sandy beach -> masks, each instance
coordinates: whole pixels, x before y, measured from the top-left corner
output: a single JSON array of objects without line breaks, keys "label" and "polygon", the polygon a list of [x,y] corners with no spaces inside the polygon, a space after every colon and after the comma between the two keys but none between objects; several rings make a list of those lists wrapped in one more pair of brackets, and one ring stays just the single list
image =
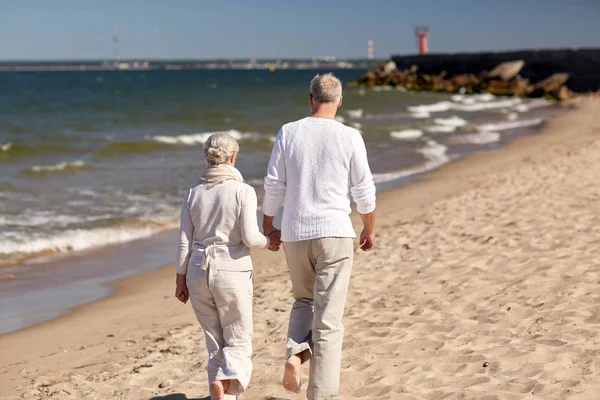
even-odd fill
[{"label": "sandy beach", "polygon": [[[475,154],[426,176],[422,181],[378,196],[378,246],[371,254],[357,251],[345,317],[346,331],[341,381],[341,399],[600,399],[600,191],[600,101],[591,99],[577,101],[578,109],[553,119],[540,135],[520,138],[504,149]],[[0,399],[203,399],[207,397],[205,340],[189,304],[181,305],[174,297],[174,266],[165,266],[158,271],[117,282],[115,295],[89,305],[83,306],[60,318],[0,337]],[[280,388],[291,289],[282,252],[255,251],[255,301],[254,376],[244,399],[303,399]]]}]

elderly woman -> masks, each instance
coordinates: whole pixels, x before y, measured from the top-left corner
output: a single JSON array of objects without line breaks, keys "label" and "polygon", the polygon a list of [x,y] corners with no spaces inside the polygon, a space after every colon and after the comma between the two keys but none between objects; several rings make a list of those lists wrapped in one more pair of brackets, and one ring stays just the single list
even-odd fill
[{"label": "elderly woman", "polygon": [[208,165],[199,182],[187,190],[181,211],[180,222],[180,235],[178,252],[176,297],[183,303],[190,299],[195,313],[204,331],[208,353],[208,376],[212,399],[234,399],[245,390],[250,380],[252,369],[251,359],[253,327],[252,312],[253,290],[253,267],[250,255],[250,246],[278,250],[280,242],[278,231],[268,237],[260,233],[257,223],[257,198],[254,189],[243,182],[241,174],[234,166],[240,147],[233,137],[225,133],[218,133],[211,136],[204,145],[204,152]]}]

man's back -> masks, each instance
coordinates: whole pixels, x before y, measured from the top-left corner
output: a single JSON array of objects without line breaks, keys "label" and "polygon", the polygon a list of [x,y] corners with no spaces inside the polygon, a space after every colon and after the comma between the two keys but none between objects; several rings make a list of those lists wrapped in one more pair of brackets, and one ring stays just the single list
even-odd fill
[{"label": "man's back", "polygon": [[374,208],[375,198],[375,190],[371,173],[368,164],[364,142],[359,132],[332,119],[309,117],[284,125],[277,136],[265,181],[265,200],[263,204],[263,213],[276,213],[285,195],[282,228],[282,240],[289,242],[299,241],[323,237],[356,237],[349,216],[350,210],[350,193],[362,212],[369,212]]}]

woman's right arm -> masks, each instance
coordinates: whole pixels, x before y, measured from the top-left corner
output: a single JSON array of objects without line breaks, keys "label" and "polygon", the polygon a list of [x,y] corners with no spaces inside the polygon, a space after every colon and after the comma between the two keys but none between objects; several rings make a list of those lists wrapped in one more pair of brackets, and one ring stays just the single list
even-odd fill
[{"label": "woman's right arm", "polygon": [[249,247],[254,247],[267,248],[270,242],[269,238],[261,233],[258,227],[257,216],[257,197],[253,188],[249,185],[242,198],[242,204],[240,218],[241,229],[243,242]]},{"label": "woman's right arm", "polygon": [[180,231],[178,247],[177,261],[176,270],[177,274],[181,274],[185,275],[187,272],[187,268],[188,262],[191,252],[193,240],[193,227],[192,220],[189,208],[189,197],[191,193],[191,189],[188,189],[185,195],[180,214]]}]

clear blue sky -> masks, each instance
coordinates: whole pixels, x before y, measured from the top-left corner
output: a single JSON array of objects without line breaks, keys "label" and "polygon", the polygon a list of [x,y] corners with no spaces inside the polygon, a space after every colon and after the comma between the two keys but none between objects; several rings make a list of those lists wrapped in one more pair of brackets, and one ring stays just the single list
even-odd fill
[{"label": "clear blue sky", "polygon": [[413,36],[414,25],[425,24],[430,26],[430,52],[515,49],[520,48],[600,47],[600,0],[320,0],[0,0],[0,60],[112,59],[112,32],[115,25],[119,26],[121,58],[282,58],[308,58],[321,55],[331,55],[339,57],[366,57],[366,40],[374,40],[376,58],[384,58],[393,53],[416,53],[416,41]]}]

